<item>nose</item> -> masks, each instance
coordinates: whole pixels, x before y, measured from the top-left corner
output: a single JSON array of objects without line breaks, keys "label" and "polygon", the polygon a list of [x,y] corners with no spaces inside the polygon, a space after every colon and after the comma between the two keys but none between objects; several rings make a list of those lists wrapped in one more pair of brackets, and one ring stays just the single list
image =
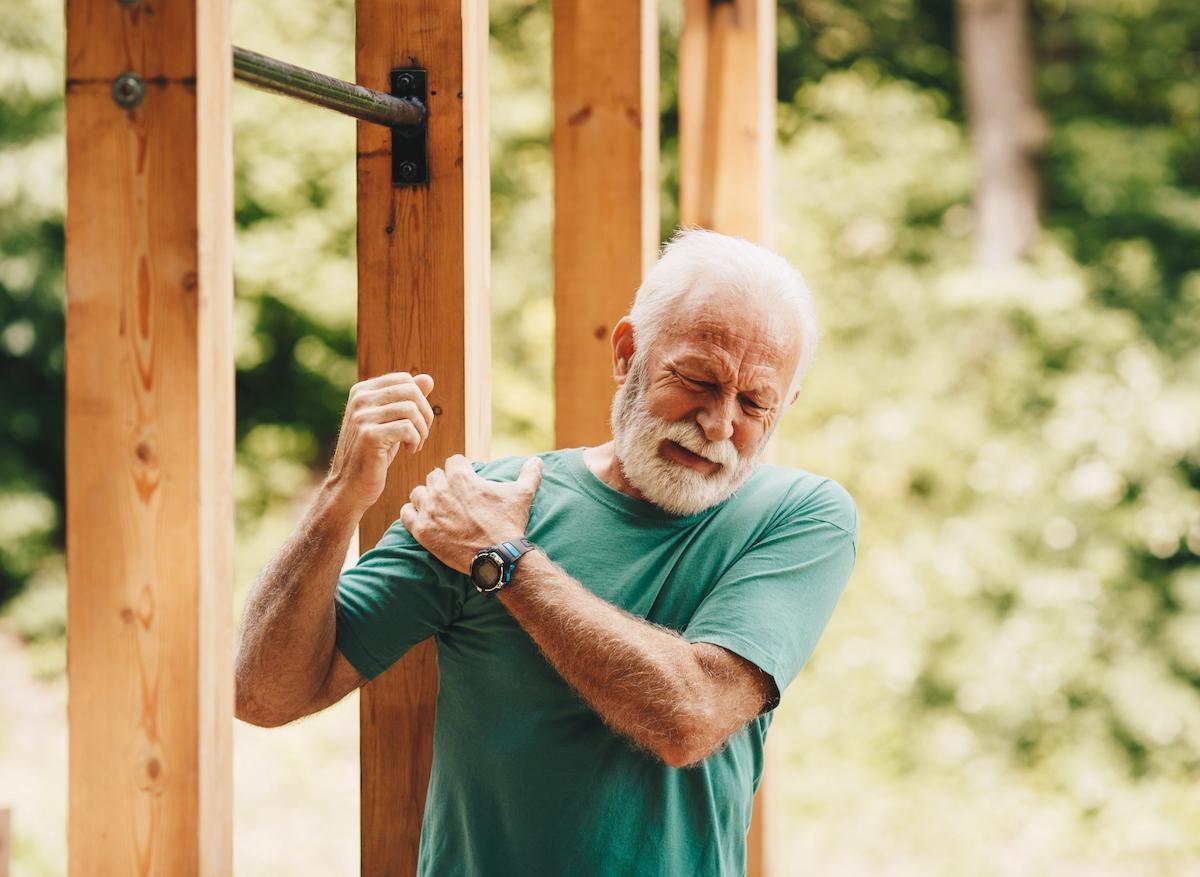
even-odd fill
[{"label": "nose", "polygon": [[715,443],[726,441],[732,437],[734,430],[734,419],[736,408],[736,401],[721,397],[702,408],[697,417],[697,422],[708,441]]}]

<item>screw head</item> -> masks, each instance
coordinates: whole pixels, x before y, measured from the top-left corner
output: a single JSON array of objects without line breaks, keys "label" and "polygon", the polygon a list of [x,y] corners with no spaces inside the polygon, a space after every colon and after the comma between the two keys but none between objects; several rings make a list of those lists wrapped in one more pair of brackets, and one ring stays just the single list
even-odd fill
[{"label": "screw head", "polygon": [[121,73],[114,81],[112,89],[113,100],[118,106],[128,109],[140,105],[144,96],[144,84],[140,77],[131,72]]},{"label": "screw head", "polygon": [[396,80],[396,88],[411,92],[415,87],[415,79],[410,73],[401,73]]},{"label": "screw head", "polygon": [[415,163],[411,161],[400,162],[398,170],[401,178],[407,181],[415,180],[417,176],[417,167]]}]

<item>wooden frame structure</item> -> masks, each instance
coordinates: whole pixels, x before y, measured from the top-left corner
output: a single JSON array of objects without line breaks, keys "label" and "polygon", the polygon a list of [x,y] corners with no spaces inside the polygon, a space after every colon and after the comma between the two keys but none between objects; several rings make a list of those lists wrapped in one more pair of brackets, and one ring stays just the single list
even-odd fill
[{"label": "wooden frame structure", "polygon": [[[231,873],[233,456],[231,52],[228,4],[193,1],[150,8],[138,0],[72,0],[67,5],[67,430],[70,735],[69,865],[71,874],[220,875]],[[359,374],[424,370],[438,378],[439,425],[421,455],[397,457],[384,493],[359,526],[363,550],[375,544],[424,473],[452,453],[486,457],[490,430],[488,287],[487,9],[485,0],[442,0],[403,7],[389,0],[357,0],[356,69],[359,84],[386,93],[394,66],[419,66],[428,70],[428,185],[394,187],[389,130],[358,123]],[[612,390],[608,341],[614,323],[626,310],[658,243],[657,13],[654,0],[554,0],[556,436],[560,448],[605,441]],[[681,212],[685,222],[768,241],[770,157],[774,136],[774,7],[765,0],[687,0],[681,47]],[[414,874],[430,764],[437,671],[433,643],[424,643],[363,690],[361,702],[362,873]],[[750,875],[766,874],[760,805],[750,837]]]}]

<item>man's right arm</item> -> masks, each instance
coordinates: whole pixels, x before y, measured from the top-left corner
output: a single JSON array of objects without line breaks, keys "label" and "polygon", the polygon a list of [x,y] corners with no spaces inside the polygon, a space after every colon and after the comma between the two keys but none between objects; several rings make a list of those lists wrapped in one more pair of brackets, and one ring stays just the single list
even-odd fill
[{"label": "man's right arm", "polygon": [[363,684],[365,679],[335,648],[336,625],[334,595],[342,565],[362,512],[326,483],[316,495],[299,526],[259,576],[247,600],[235,668],[236,692],[235,715],[246,722],[267,727],[281,725],[328,706]]},{"label": "man's right arm", "polygon": [[352,387],[329,474],[295,531],[259,576],[247,600],[235,667],[235,716],[254,725],[281,725],[329,706],[365,682],[364,678],[336,648],[335,592],[349,544],[363,514],[381,495],[390,464],[401,447],[417,453],[427,438],[435,415],[426,398],[434,385],[431,376],[393,373],[361,382]]}]

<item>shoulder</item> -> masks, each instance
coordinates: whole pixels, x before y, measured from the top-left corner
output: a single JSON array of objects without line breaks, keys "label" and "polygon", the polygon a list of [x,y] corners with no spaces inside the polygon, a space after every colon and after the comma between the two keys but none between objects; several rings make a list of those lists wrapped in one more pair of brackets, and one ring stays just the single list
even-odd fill
[{"label": "shoulder", "polygon": [[524,463],[532,456],[541,457],[545,466],[544,473],[548,473],[559,468],[563,462],[564,450],[556,450],[533,455],[511,455],[488,461],[472,461],[472,466],[479,475],[487,480],[498,481],[513,481],[517,479]]},{"label": "shoulder", "polygon": [[754,477],[745,485],[746,499],[761,507],[780,523],[798,520],[825,523],[844,531],[857,541],[858,527],[858,511],[853,498],[847,490],[834,479],[799,468],[762,463]]}]

